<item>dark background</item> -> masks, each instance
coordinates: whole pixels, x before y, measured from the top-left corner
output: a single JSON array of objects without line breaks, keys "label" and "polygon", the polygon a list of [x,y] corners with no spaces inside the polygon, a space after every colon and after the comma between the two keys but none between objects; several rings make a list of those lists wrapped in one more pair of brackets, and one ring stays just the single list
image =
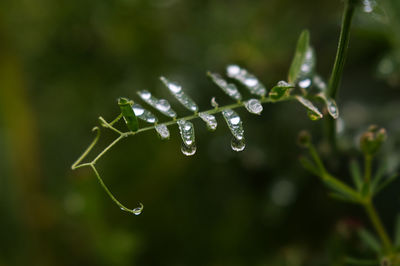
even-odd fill
[{"label": "dark background", "polygon": [[[115,195],[129,207],[136,207],[141,201],[146,207],[139,217],[121,211],[103,191],[89,168],[70,171],[71,165],[93,138],[92,128],[100,115],[111,121],[118,113],[117,97],[124,96],[138,100],[136,90],[148,89],[158,96],[168,98],[182,116],[189,114],[174,101],[158,79],[161,74],[179,82],[203,110],[210,109],[209,100],[215,95],[221,105],[232,102],[204,76],[207,70],[223,73],[227,64],[236,63],[248,68],[269,88],[286,77],[298,36],[303,29],[308,28],[318,57],[317,70],[323,77],[328,78],[334,60],[343,4],[340,0],[299,1],[277,0],[262,1],[226,0],[205,1],[165,0],[5,0],[0,2],[0,265],[299,265],[340,265],[346,255],[374,258],[355,233],[359,227],[371,227],[361,208],[330,199],[324,186],[301,167],[297,158],[304,153],[296,144],[296,136],[301,129],[312,130],[315,141],[323,151],[323,121],[310,122],[303,107],[293,102],[264,105],[263,116],[253,116],[239,109],[244,124],[247,147],[242,153],[235,153],[230,148],[230,132],[219,115],[219,127],[213,134],[207,131],[202,121],[195,120],[197,154],[186,158],[180,151],[180,138],[176,126],[171,128],[171,141],[161,142],[152,131],[124,140],[99,161],[99,171]],[[341,156],[325,156],[328,168],[349,183],[348,165],[351,158],[361,160],[357,147],[357,136],[372,123],[387,127],[389,139],[378,160],[387,162],[389,172],[396,171],[400,156],[400,1],[393,0],[380,3],[386,11],[369,14],[356,11],[348,58],[338,99],[344,129],[340,133]],[[389,233],[393,232],[394,220],[399,208],[399,183],[394,183],[376,201]],[[114,133],[104,130],[99,146],[104,147],[116,137]]]}]

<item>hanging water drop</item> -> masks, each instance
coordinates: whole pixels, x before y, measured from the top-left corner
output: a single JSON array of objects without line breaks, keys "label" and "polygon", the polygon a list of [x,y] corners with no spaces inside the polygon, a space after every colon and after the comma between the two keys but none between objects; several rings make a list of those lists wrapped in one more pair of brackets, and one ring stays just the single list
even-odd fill
[{"label": "hanging water drop", "polygon": [[196,145],[191,145],[187,146],[186,144],[182,143],[181,146],[181,151],[184,155],[189,156],[191,156],[195,154],[196,152]]},{"label": "hanging water drop", "polygon": [[232,151],[233,150],[237,152],[243,151],[245,148],[245,142],[244,138],[240,140],[239,141],[236,137],[232,137],[231,144]]},{"label": "hanging water drop", "polygon": [[260,115],[263,110],[263,107],[260,101],[256,99],[251,99],[245,102],[245,108],[251,113]]},{"label": "hanging water drop", "polygon": [[207,124],[207,128],[212,131],[216,130],[217,126],[217,122],[215,116],[204,112],[202,112],[198,114],[201,119]]},{"label": "hanging water drop", "polygon": [[195,140],[194,127],[192,123],[188,121],[182,119],[177,122],[180,132],[181,137],[183,141],[181,148],[182,153],[187,156],[189,156],[195,154],[196,150]]},{"label": "hanging water drop", "polygon": [[189,110],[194,112],[198,112],[198,107],[196,103],[186,94],[184,92],[179,84],[170,81],[164,77],[160,77],[161,80],[175,98],[185,107]]},{"label": "hanging water drop", "polygon": [[244,132],[242,122],[238,114],[232,110],[231,109],[227,109],[222,111],[223,116],[232,134],[236,139],[241,140],[244,138]]},{"label": "hanging water drop", "polygon": [[170,137],[170,133],[166,125],[164,124],[160,124],[155,126],[155,129],[159,137],[163,140],[169,139]]},{"label": "hanging water drop", "polygon": [[136,208],[132,209],[132,213],[135,215],[140,215],[142,212],[144,207],[142,203],[139,203],[140,206]]}]

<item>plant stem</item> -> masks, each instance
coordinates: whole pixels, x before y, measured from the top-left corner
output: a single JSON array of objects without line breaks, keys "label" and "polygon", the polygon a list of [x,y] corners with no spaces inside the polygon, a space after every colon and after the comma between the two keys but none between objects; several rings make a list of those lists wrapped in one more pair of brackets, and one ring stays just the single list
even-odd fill
[{"label": "plant stem", "polygon": [[344,10],[344,12],[340,34],[335,61],[329,82],[328,91],[328,95],[333,98],[336,98],[337,93],[340,82],[342,75],[345,62],[347,56],[348,46],[350,35],[350,30],[355,8],[355,0],[346,0]]},{"label": "plant stem", "polygon": [[367,184],[369,184],[371,179],[371,175],[372,161],[372,156],[370,155],[365,155],[365,159],[364,180]]},{"label": "plant stem", "polygon": [[353,198],[353,200],[357,202],[361,202],[362,199],[359,193],[355,190],[346,184],[330,174],[325,168],[319,155],[315,148],[311,143],[308,147],[309,149],[310,154],[317,166],[319,171],[319,175],[322,180],[332,185]]},{"label": "plant stem", "polygon": [[375,207],[374,207],[371,199],[369,197],[369,199],[365,201],[363,205],[364,205],[366,211],[372,223],[382,242],[384,247],[385,252],[390,254],[392,251],[392,244],[390,239],[387,234],[385,229],[376,211]]},{"label": "plant stem", "polygon": [[[346,0],[343,15],[338,46],[337,45],[337,50],[334,64],[330,78],[327,93],[330,98],[336,99],[337,94],[344,67],[345,62],[347,55],[348,47],[350,36],[350,31],[352,20],[354,14],[356,2],[355,0]],[[333,147],[336,147],[336,140],[335,133],[336,129],[335,120],[332,118],[328,118],[326,124],[326,132],[328,139],[331,143]]]}]

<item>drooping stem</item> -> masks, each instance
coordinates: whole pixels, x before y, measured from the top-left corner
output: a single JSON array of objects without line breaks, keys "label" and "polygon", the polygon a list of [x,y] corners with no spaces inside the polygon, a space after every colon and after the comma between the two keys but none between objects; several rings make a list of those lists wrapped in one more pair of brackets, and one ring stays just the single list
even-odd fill
[{"label": "drooping stem", "polygon": [[[335,99],[337,95],[341,79],[347,54],[349,41],[350,37],[350,32],[352,20],[354,14],[356,2],[355,0],[346,0],[344,9],[340,34],[335,60],[332,71],[329,81],[328,90],[328,96]],[[336,146],[336,138],[335,134],[336,130],[335,121],[334,119],[329,117],[326,123],[326,132],[328,139],[335,148]]]},{"label": "drooping stem", "polygon": [[365,201],[364,206],[367,213],[378,235],[381,240],[384,247],[386,253],[391,253],[392,251],[392,244],[390,239],[380,219],[372,202],[373,201],[369,199]]},{"label": "drooping stem", "polygon": [[138,210],[134,209],[130,209],[126,207],[116,199],[108,188],[103,181],[98,172],[94,164],[90,164],[90,166],[94,172],[99,182],[103,188],[112,200],[119,206],[121,210],[129,212],[134,214],[141,213],[142,204],[140,204],[141,206]]}]

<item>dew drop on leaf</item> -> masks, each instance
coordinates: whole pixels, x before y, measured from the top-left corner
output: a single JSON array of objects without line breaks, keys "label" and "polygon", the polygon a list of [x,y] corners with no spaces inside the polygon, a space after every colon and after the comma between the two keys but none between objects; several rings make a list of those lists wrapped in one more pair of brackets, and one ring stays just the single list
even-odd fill
[{"label": "dew drop on leaf", "polygon": [[321,113],[315,105],[310,101],[303,97],[297,95],[296,98],[300,103],[308,109],[308,115],[311,120],[317,120],[323,117],[322,113]]},{"label": "dew drop on leaf", "polygon": [[177,122],[180,132],[181,137],[183,141],[183,143],[181,147],[181,150],[184,154],[188,156],[193,155],[196,151],[195,139],[194,128],[193,124],[190,122],[182,119]]},{"label": "dew drop on leaf", "polygon": [[219,75],[220,74],[208,72],[208,75],[216,85],[218,85],[227,95],[236,100],[239,101],[243,98],[242,97],[238,89],[235,84],[231,83],[229,83]]},{"label": "dew drop on leaf", "polygon": [[244,85],[249,91],[252,94],[260,96],[265,96],[266,94],[266,89],[253,74],[249,73],[246,69],[241,68],[237,65],[230,65],[226,67],[226,72],[228,76],[229,77],[235,79]]},{"label": "dew drop on leaf", "polygon": [[238,114],[232,110],[231,109],[227,109],[222,111],[223,116],[232,134],[235,138],[239,140],[244,139],[244,132],[242,122]]},{"label": "dew drop on leaf", "polygon": [[298,83],[299,87],[305,89],[310,87],[311,85],[311,79],[307,78],[306,79],[300,80]]},{"label": "dew drop on leaf", "polygon": [[160,124],[155,126],[155,129],[159,137],[163,140],[169,139],[170,137],[170,133],[166,125],[164,124]]},{"label": "dew drop on leaf", "polygon": [[199,117],[207,124],[207,128],[212,131],[216,130],[217,126],[217,122],[215,116],[207,113],[205,112],[201,112],[200,114],[199,112]]},{"label": "dew drop on leaf", "polygon": [[245,142],[244,138],[239,140],[235,137],[232,137],[231,144],[232,151],[233,150],[237,152],[243,151],[245,147]]},{"label": "dew drop on leaf", "polygon": [[245,102],[245,108],[251,113],[260,115],[263,110],[263,107],[260,101],[256,99],[251,99]]},{"label": "dew drop on leaf", "polygon": [[132,107],[133,110],[135,114],[138,118],[143,120],[149,123],[156,123],[158,120],[151,112],[143,108],[140,104],[134,103]]},{"label": "dew drop on leaf", "polygon": [[167,100],[163,99],[158,99],[152,95],[149,91],[145,90],[141,90],[136,93],[141,97],[141,99],[151,106],[159,111],[163,114],[169,117],[174,118],[178,115],[176,113],[171,107],[171,106]]},{"label": "dew drop on leaf", "polygon": [[189,146],[184,143],[182,143],[181,146],[181,150],[183,154],[187,156],[191,156],[195,154],[196,153],[196,149],[197,149],[195,144],[189,145]]},{"label": "dew drop on leaf", "polygon": [[170,81],[164,77],[160,77],[161,80],[164,84],[169,90],[176,99],[186,108],[191,111],[196,112],[198,111],[198,107],[196,103],[185,93],[184,92],[181,86],[181,85],[178,84]]}]

